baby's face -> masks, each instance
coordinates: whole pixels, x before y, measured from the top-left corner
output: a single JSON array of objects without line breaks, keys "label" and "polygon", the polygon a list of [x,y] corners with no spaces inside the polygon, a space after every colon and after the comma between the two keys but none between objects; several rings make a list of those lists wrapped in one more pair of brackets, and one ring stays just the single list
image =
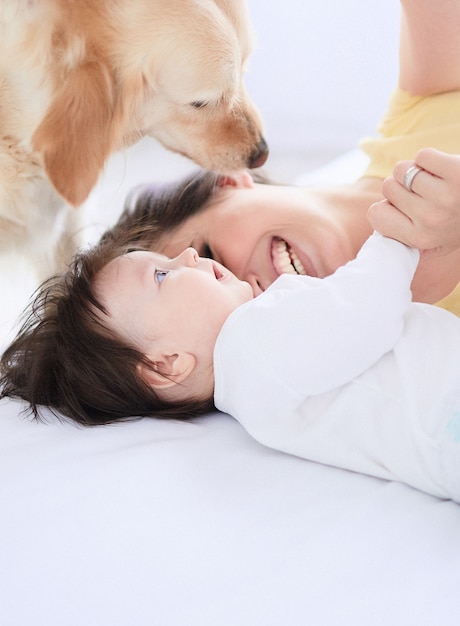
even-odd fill
[{"label": "baby's face", "polygon": [[223,324],[231,312],[242,304],[253,298],[252,290],[249,284],[236,278],[231,272],[217,262],[207,258],[200,258],[194,248],[188,248],[172,260],[158,253],[143,251],[135,251],[116,258],[99,273],[95,282],[95,289],[98,297],[108,312],[106,323],[120,336],[147,356],[152,353],[152,347],[163,349],[170,354],[186,351],[211,363],[215,342]]}]

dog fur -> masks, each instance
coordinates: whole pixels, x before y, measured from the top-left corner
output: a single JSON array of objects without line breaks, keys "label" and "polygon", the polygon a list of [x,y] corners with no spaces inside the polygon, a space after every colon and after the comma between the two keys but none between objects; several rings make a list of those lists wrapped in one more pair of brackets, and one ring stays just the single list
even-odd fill
[{"label": "dog fur", "polygon": [[264,164],[267,154],[260,116],[246,93],[242,76],[252,46],[245,0],[1,0],[0,5],[0,247],[2,251],[13,247],[32,257],[39,274],[43,277],[59,268],[74,249],[71,235],[76,227],[76,207],[83,203],[96,183],[107,159],[115,151],[132,144],[145,135],[153,136],[167,148],[188,157],[203,167],[223,173]]}]

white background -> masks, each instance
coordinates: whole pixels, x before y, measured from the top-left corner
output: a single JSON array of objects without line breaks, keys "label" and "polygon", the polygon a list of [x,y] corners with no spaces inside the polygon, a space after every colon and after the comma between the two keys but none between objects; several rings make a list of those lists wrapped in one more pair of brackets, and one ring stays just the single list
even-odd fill
[{"label": "white background", "polygon": [[321,157],[353,148],[362,135],[375,133],[375,126],[384,110],[391,90],[396,85],[398,70],[399,25],[400,3],[396,0],[320,0],[315,2],[307,0],[284,0],[273,2],[265,0],[247,0],[256,44],[250,60],[246,81],[249,92],[263,114],[267,136],[273,156],[288,152],[305,156],[309,152]]}]

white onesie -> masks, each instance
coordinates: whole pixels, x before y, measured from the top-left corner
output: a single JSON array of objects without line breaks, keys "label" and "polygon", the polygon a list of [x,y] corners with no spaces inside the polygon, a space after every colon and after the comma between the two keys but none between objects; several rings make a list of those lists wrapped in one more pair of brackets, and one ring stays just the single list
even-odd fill
[{"label": "white onesie", "polygon": [[460,319],[435,306],[411,302],[410,284],[419,260],[419,252],[375,233],[369,238],[356,258],[327,278],[282,275],[260,296],[238,308],[225,322],[215,348],[215,404],[218,409],[235,417],[255,439],[268,446],[311,460],[391,480],[398,480],[434,495],[460,501]]}]

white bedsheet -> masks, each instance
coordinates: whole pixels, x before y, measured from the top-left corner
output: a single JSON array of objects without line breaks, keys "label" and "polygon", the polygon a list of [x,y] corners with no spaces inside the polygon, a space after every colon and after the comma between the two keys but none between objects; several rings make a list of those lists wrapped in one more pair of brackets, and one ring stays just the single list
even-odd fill
[{"label": "white bedsheet", "polygon": [[[3,400],[0,404],[0,625],[7,626],[458,626],[460,622],[460,505],[425,495],[406,486],[316,464],[261,447],[229,416],[214,414],[188,424],[147,420],[87,430],[49,417],[48,423],[36,423],[21,416],[22,403]],[[344,172],[357,156],[333,164]],[[16,309],[26,291],[19,289]],[[6,306],[2,320],[11,316]]]},{"label": "white bedsheet", "polygon": [[458,625],[460,621],[459,593],[460,567],[460,507],[452,502],[444,502],[401,485],[323,466],[266,449],[254,442],[232,418],[215,414],[194,424],[158,423],[151,420],[96,429],[81,429],[69,424],[35,424],[17,417],[20,406],[10,402],[0,405],[1,521],[0,623],[9,626],[57,626],[302,625]]}]

